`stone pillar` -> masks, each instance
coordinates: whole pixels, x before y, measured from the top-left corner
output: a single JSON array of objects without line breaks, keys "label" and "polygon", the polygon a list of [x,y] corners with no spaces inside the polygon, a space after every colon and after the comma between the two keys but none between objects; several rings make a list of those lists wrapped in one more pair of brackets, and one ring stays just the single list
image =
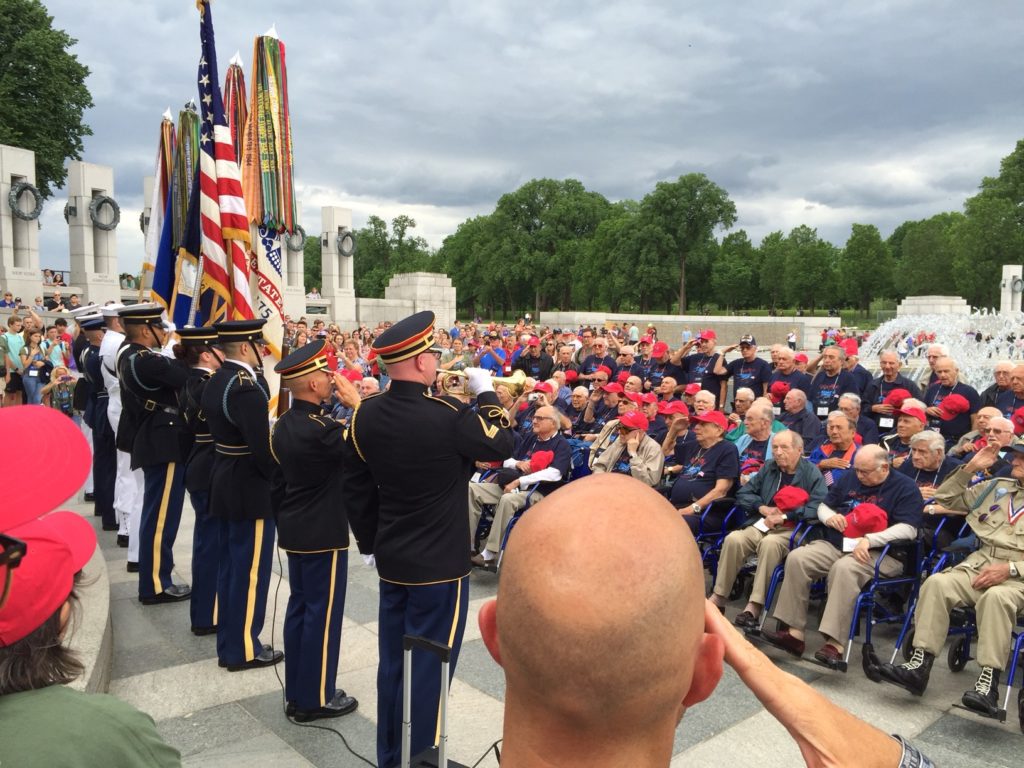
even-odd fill
[{"label": "stone pillar", "polygon": [[[288,245],[289,235],[283,232],[281,236],[282,252],[282,286],[284,313],[295,319],[306,314],[305,308],[304,269],[304,253],[302,248],[293,252]],[[297,207],[297,221],[301,220],[301,207]]]},{"label": "stone pillar", "polygon": [[1020,265],[1003,265],[1002,270],[1002,278],[1000,288],[1000,297],[999,312],[1003,315],[1007,315],[1022,311],[1022,292],[1024,292],[1024,268]]},{"label": "stone pillar", "polygon": [[350,209],[339,207],[323,207],[322,212],[322,229],[320,234],[322,279],[321,294],[324,299],[331,302],[331,318],[341,326],[353,326],[357,321],[356,302],[354,284],[353,257],[339,254],[337,244],[340,235],[344,239],[345,234],[352,231],[352,218]]},{"label": "stone pillar", "polygon": [[[68,169],[67,189],[69,197],[67,216],[69,228],[71,283],[75,290],[67,288],[65,294],[81,291],[83,303],[91,301],[101,305],[109,300],[119,300],[120,294],[118,275],[116,229],[107,231],[95,226],[90,217],[89,209],[93,198],[103,195],[114,198],[113,168],[77,161],[70,161]],[[102,206],[97,216],[99,223],[112,224],[113,212],[109,206]]]},{"label": "stone pillar", "polygon": [[[13,185],[23,182],[36,185],[34,153],[29,150],[4,145],[0,145],[0,288],[11,291],[14,297],[20,297],[25,304],[31,305],[34,297],[42,293],[42,275],[40,267],[38,238],[39,220],[24,220],[15,216],[8,202],[8,197]],[[25,213],[32,212],[35,200],[26,192],[19,197],[18,208]]]},{"label": "stone pillar", "polygon": [[448,275],[438,273],[416,272],[394,275],[385,289],[385,299],[390,300],[412,302],[413,312],[429,310],[435,312],[437,326],[450,328],[456,319],[456,291]]}]

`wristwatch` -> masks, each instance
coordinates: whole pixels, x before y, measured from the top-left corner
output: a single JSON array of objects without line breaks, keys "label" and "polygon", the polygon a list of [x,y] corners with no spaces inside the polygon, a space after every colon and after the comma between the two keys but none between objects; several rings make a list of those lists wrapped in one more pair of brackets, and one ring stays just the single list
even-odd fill
[{"label": "wristwatch", "polygon": [[700,513],[701,511],[701,507],[698,503],[694,503],[692,506],[692,510],[696,513]]},{"label": "wristwatch", "polygon": [[1009,562],[1009,571],[1010,577],[1015,578],[1019,577],[1019,572],[1014,562]]}]

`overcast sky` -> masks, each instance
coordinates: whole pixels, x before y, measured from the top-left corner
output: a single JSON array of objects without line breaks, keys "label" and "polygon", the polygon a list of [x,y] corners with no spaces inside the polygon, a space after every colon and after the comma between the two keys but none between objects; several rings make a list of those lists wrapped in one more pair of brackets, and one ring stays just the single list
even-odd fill
[{"label": "overcast sky", "polygon": [[[738,224],[757,242],[770,231],[808,224],[837,244],[845,243],[852,223],[875,223],[886,237],[900,222],[957,209],[1024,134],[1023,4],[1018,0],[897,0],[730,2],[449,0],[445,2],[376,0],[217,0],[213,5],[221,83],[231,55],[240,50],[249,79],[253,38],[275,24],[287,50],[298,198],[306,232],[319,232],[321,205],[350,206],[357,228],[370,216],[413,215],[420,234],[436,247],[467,217],[492,211],[498,197],[535,177],[574,178],[611,199],[641,198],[660,180],[699,170],[726,189],[738,207]],[[112,166],[123,220],[117,231],[121,271],[134,271],[142,261],[142,178],[152,174],[161,115],[169,105],[174,115],[195,94],[200,24],[193,0],[107,0],[95,7],[77,0],[43,0],[58,26],[79,40],[74,51],[92,73],[88,81],[95,105],[85,117],[95,134],[85,139],[85,161]],[[62,191],[44,210],[40,242],[42,266],[68,267]]]}]

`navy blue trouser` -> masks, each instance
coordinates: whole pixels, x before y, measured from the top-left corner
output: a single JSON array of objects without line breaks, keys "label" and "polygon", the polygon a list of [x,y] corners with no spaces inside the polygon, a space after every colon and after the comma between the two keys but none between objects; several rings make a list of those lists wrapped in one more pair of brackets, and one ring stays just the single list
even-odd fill
[{"label": "navy blue trouser", "polygon": [[298,711],[311,711],[326,705],[335,695],[342,626],[347,584],[348,550],[330,550],[318,553],[287,553],[290,591],[284,626],[286,700],[294,703]]},{"label": "navy blue trouser", "polygon": [[101,516],[103,526],[110,528],[117,525],[117,521],[114,508],[114,492],[116,477],[116,446],[114,433],[106,414],[106,397],[98,401],[95,411],[96,416],[95,421],[97,427],[92,430],[93,444],[93,477],[94,511]]},{"label": "navy blue trouser", "polygon": [[209,512],[209,491],[190,492],[190,498],[195,514],[192,555],[192,592],[190,606],[190,618],[192,627],[208,628],[217,625],[217,593],[218,569],[220,554],[220,521],[212,517]]},{"label": "navy blue trouser", "polygon": [[162,592],[172,585],[171,573],[174,565],[172,550],[180,522],[185,490],[183,483],[184,467],[179,463],[172,462],[143,468],[144,478],[144,493],[139,533],[139,597],[151,597]]},{"label": "navy blue trouser", "polygon": [[259,637],[264,625],[267,596],[269,589],[275,534],[274,519],[236,521],[220,520],[219,544],[220,550],[217,597],[218,615],[217,649],[219,661],[227,665],[233,665],[251,661],[263,651]]},{"label": "navy blue trouser", "polygon": [[[469,596],[469,575],[454,581],[428,585],[400,585],[381,580],[379,614],[379,662],[377,682],[378,705],[377,754],[379,768],[391,768],[399,764],[401,757],[402,700],[403,682],[403,637],[408,634],[427,638],[451,646],[450,676],[454,675],[465,627]],[[436,656],[420,650],[413,650],[411,720],[412,724],[411,755],[415,754],[436,743],[439,735],[440,661]]]}]

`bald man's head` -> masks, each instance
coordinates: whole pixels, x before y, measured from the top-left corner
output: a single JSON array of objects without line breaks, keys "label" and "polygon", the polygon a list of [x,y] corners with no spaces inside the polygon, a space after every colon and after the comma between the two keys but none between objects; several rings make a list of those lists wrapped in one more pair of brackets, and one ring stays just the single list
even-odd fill
[{"label": "bald man's head", "polygon": [[481,610],[480,624],[486,643],[507,674],[506,721],[519,716],[538,722],[553,718],[574,730],[600,734],[599,738],[675,729],[686,705],[705,698],[717,682],[713,646],[704,635],[704,579],[699,553],[685,522],[666,499],[646,485],[621,474],[600,474],[578,480],[542,500],[517,524],[506,551],[495,611],[492,603]]}]

